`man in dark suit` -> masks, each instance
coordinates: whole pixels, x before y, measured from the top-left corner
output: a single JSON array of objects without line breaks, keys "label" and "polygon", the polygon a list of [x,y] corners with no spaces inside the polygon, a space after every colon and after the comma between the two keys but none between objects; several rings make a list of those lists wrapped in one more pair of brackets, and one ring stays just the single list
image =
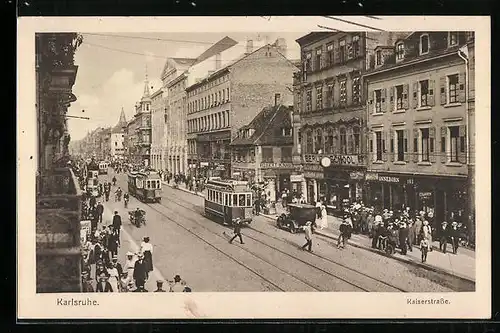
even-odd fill
[{"label": "man in dark suit", "polygon": [[137,261],[135,263],[134,268],[133,277],[135,281],[137,289],[144,289],[144,286],[147,279],[147,269],[146,264],[144,261],[144,256],[141,252],[140,254],[139,252]]},{"label": "man in dark suit", "polygon": [[96,213],[98,220],[99,223],[102,223],[102,218],[104,210],[104,208],[100,201],[97,204],[96,209]]},{"label": "man in dark suit", "polygon": [[448,240],[449,235],[448,230],[448,226],[446,221],[445,221],[441,223],[441,228],[439,229],[440,249],[443,253],[446,253]]},{"label": "man in dark suit", "polygon": [[120,231],[122,223],[121,218],[121,217],[116,210],[114,213],[112,224],[113,226],[113,231],[117,233],[119,239],[120,235]]},{"label": "man in dark suit", "polygon": [[108,280],[108,275],[107,277],[106,273],[102,272],[99,276],[99,281],[97,284],[96,288],[96,292],[113,292],[112,287]]}]

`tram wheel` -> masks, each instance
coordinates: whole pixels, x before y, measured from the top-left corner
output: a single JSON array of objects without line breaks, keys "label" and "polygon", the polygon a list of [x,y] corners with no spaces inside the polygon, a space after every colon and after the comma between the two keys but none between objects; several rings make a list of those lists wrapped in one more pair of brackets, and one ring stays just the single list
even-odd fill
[{"label": "tram wheel", "polygon": [[293,224],[289,224],[289,227],[290,233],[294,234],[296,233],[296,229]]}]

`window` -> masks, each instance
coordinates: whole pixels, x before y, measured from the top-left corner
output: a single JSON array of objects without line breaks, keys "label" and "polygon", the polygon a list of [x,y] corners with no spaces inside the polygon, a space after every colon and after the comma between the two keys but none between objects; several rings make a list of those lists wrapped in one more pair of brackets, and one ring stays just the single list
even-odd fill
[{"label": "window", "polygon": [[381,105],[382,97],[382,93],[381,89],[379,89],[374,91],[375,97],[375,106],[374,113],[380,113],[382,112]]},{"label": "window", "polygon": [[401,41],[400,43],[397,43],[395,52],[396,56],[396,60],[403,60],[404,58],[404,45]]},{"label": "window", "polygon": [[281,147],[281,162],[284,163],[291,163],[292,161],[292,147]]},{"label": "window", "polygon": [[360,153],[360,128],[356,126],[356,127],[353,128],[353,149],[354,149],[353,153],[358,154]]},{"label": "window", "polygon": [[117,146],[117,142],[113,142],[115,143],[115,148]]},{"label": "window", "polygon": [[305,67],[305,71],[308,72],[310,72],[312,70],[311,66],[312,54],[313,53],[310,52],[306,53]]},{"label": "window", "polygon": [[420,102],[420,107],[430,106],[429,105],[429,80],[424,80],[419,82]]},{"label": "window", "polygon": [[459,100],[458,96],[459,94],[459,79],[458,74],[453,74],[455,75],[450,75],[447,77],[448,83],[448,103],[457,103]]},{"label": "window", "polygon": [[406,138],[404,138],[404,131],[402,130],[396,130],[396,140],[397,156],[397,161],[404,161],[404,155],[405,149],[407,146]]},{"label": "window", "polygon": [[359,57],[360,53],[359,36],[353,36],[352,43],[353,54],[353,58]]},{"label": "window", "polygon": [[316,86],[316,110],[321,110],[323,107],[322,88],[322,86],[318,86],[317,88]]},{"label": "window", "polygon": [[333,141],[334,139],[333,128],[328,128],[326,133],[325,140],[325,153],[333,153]]},{"label": "window", "polygon": [[340,104],[343,108],[344,107],[347,105],[347,81],[346,79],[342,79],[340,82]]},{"label": "window", "polygon": [[360,84],[360,77],[358,76],[359,77],[354,77],[352,80],[352,104],[354,105],[358,105],[361,103]]},{"label": "window", "polygon": [[403,110],[404,108],[403,99],[404,101],[403,94],[403,89],[404,91],[403,85],[399,85],[395,87],[396,102],[395,105],[396,109],[394,110]]},{"label": "window", "polygon": [[334,57],[333,44],[328,44],[326,48],[327,52],[327,66],[332,66],[334,63]]},{"label": "window", "polygon": [[228,88],[226,89],[227,93],[227,101],[230,101],[230,89]]},{"label": "window", "polygon": [[222,91],[222,98],[221,102],[224,103],[226,100],[226,91],[224,88]]},{"label": "window", "polygon": [[273,148],[262,148],[262,161],[268,163],[272,163],[273,161]]},{"label": "window", "polygon": [[310,89],[306,91],[306,111],[309,112],[311,111],[312,107],[312,90]]},{"label": "window", "polygon": [[376,53],[376,65],[378,66],[382,65],[382,52],[381,50],[377,50]]},{"label": "window", "polygon": [[466,145],[461,145],[459,131],[459,127],[457,126],[451,126],[450,128],[449,126],[450,138],[450,144],[451,162],[459,162],[459,159],[460,147],[464,147]]},{"label": "window", "polygon": [[316,49],[315,66],[315,70],[317,71],[321,69],[321,55],[322,51],[321,48],[317,48],[319,49]]},{"label": "window", "polygon": [[288,137],[292,135],[292,128],[286,127],[287,128],[282,128],[282,135]]},{"label": "window", "polygon": [[323,134],[321,129],[317,129],[316,131],[315,142],[315,152],[318,153],[323,153]]},{"label": "window", "polygon": [[346,154],[347,152],[347,145],[346,134],[346,130],[345,128],[341,128],[340,131],[340,153],[342,154]]},{"label": "window", "polygon": [[458,44],[458,32],[449,32],[448,37],[449,46],[454,46]]},{"label": "window", "polygon": [[305,133],[306,137],[306,153],[313,153],[313,139],[312,132],[310,131],[308,131]]},{"label": "window", "polygon": [[420,130],[421,132],[421,140],[422,152],[421,157],[422,155],[422,161],[427,162],[431,161],[430,160],[430,147],[431,147],[429,134],[429,130],[428,128],[424,128]]},{"label": "window", "polygon": [[339,43],[339,57],[340,63],[344,63],[346,60],[346,42],[345,40],[341,40]]},{"label": "window", "polygon": [[376,133],[375,131],[376,155],[376,161],[382,161],[383,146],[382,133],[381,131],[377,131]]},{"label": "window", "polygon": [[420,53],[421,55],[425,54],[429,52],[429,37],[427,34],[420,36]]},{"label": "window", "polygon": [[326,104],[327,108],[333,107],[334,95],[333,84],[328,84],[327,87]]}]

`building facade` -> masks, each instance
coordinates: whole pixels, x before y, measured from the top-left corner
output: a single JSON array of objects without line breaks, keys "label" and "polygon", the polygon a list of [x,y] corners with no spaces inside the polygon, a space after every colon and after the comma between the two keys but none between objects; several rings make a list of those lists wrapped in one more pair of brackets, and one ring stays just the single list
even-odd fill
[{"label": "building facade", "polygon": [[471,124],[467,90],[468,69],[461,48],[467,50],[471,36],[464,32],[414,32],[390,45],[381,45],[375,49],[375,60],[364,78],[367,85],[368,102],[366,107],[368,132],[367,142],[369,149],[367,164],[368,170],[365,177],[368,202],[376,206],[397,210],[406,207],[433,214],[433,227],[437,228],[441,222],[451,219],[468,224],[468,184],[469,161],[474,152],[470,147],[469,142]]},{"label": "building facade", "polygon": [[111,159],[122,159],[124,155],[124,128],[127,123],[125,116],[124,110],[122,108],[119,120],[117,124],[112,128],[111,133]]},{"label": "building facade", "polygon": [[[300,73],[295,75],[294,89],[296,102],[295,106],[298,110],[294,125],[297,130],[300,126],[300,133],[295,137],[297,147],[295,154],[300,154],[304,179],[298,191],[303,193],[309,202],[325,201],[328,210],[341,210],[344,203],[362,199],[364,173],[366,169],[366,145],[363,139],[366,132],[365,96],[363,92],[363,75],[375,46],[380,44],[385,45],[397,39],[402,33],[376,33],[357,32],[353,33],[331,32],[313,32],[298,39],[297,43],[301,46],[302,66]],[[295,158],[296,164],[299,159]]]},{"label": "building facade", "polygon": [[135,133],[134,143],[135,153],[132,157],[133,163],[145,166],[150,166],[151,138],[151,107],[152,101],[149,88],[149,82],[146,75],[146,77],[143,95],[140,101],[135,106],[135,113],[132,127],[135,128]]},{"label": "building facade", "polygon": [[165,166],[164,163],[165,123],[165,100],[163,94],[163,90],[164,89],[160,88],[151,95],[151,167],[157,170],[163,170]]},{"label": "building facade", "polygon": [[276,201],[277,194],[286,189],[291,190],[291,184],[294,167],[292,160],[293,137],[292,118],[293,106],[283,106],[277,96],[275,106],[266,107],[248,124],[240,128],[236,137],[230,144],[232,149],[231,164],[231,178],[247,180],[252,183],[265,183],[268,196],[271,201]]},{"label": "building facade", "polygon": [[[251,39],[246,44],[246,53],[240,55],[236,58],[223,67],[224,53],[216,54],[214,58],[216,66],[212,72],[186,88],[187,98],[188,164],[191,169],[197,169],[196,173],[206,176],[214,176],[231,177],[231,161],[230,144],[232,139],[236,137],[239,129],[250,122],[264,107],[273,105],[276,93],[284,101],[292,101],[292,75],[296,68],[283,54],[286,53],[286,46],[281,38],[273,44],[267,44],[255,50]],[[233,46],[227,51],[237,50]]]}]

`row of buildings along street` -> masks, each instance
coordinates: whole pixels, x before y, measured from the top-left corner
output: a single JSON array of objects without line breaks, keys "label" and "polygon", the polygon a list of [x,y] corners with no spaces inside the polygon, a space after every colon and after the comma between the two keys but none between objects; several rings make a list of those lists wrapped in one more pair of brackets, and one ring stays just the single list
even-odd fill
[{"label": "row of buildings along street", "polygon": [[286,41],[280,37],[274,42],[247,40],[244,45],[226,36],[195,58],[168,58],[159,76],[163,86],[152,92],[146,75],[143,95],[135,106],[125,104],[124,108],[135,108],[134,118],[125,121],[123,111],[115,127],[97,129],[72,145],[75,154],[86,156],[97,154],[97,159],[121,159],[171,173],[202,177],[219,176],[265,183],[270,202],[276,202],[284,190],[303,194],[309,204],[322,200],[331,214],[340,213],[349,202],[362,201],[369,206],[398,210],[405,206],[431,215],[434,229],[444,220],[458,220],[468,229],[474,242],[474,35],[468,32],[312,32],[297,39],[301,59],[288,59]]}]

